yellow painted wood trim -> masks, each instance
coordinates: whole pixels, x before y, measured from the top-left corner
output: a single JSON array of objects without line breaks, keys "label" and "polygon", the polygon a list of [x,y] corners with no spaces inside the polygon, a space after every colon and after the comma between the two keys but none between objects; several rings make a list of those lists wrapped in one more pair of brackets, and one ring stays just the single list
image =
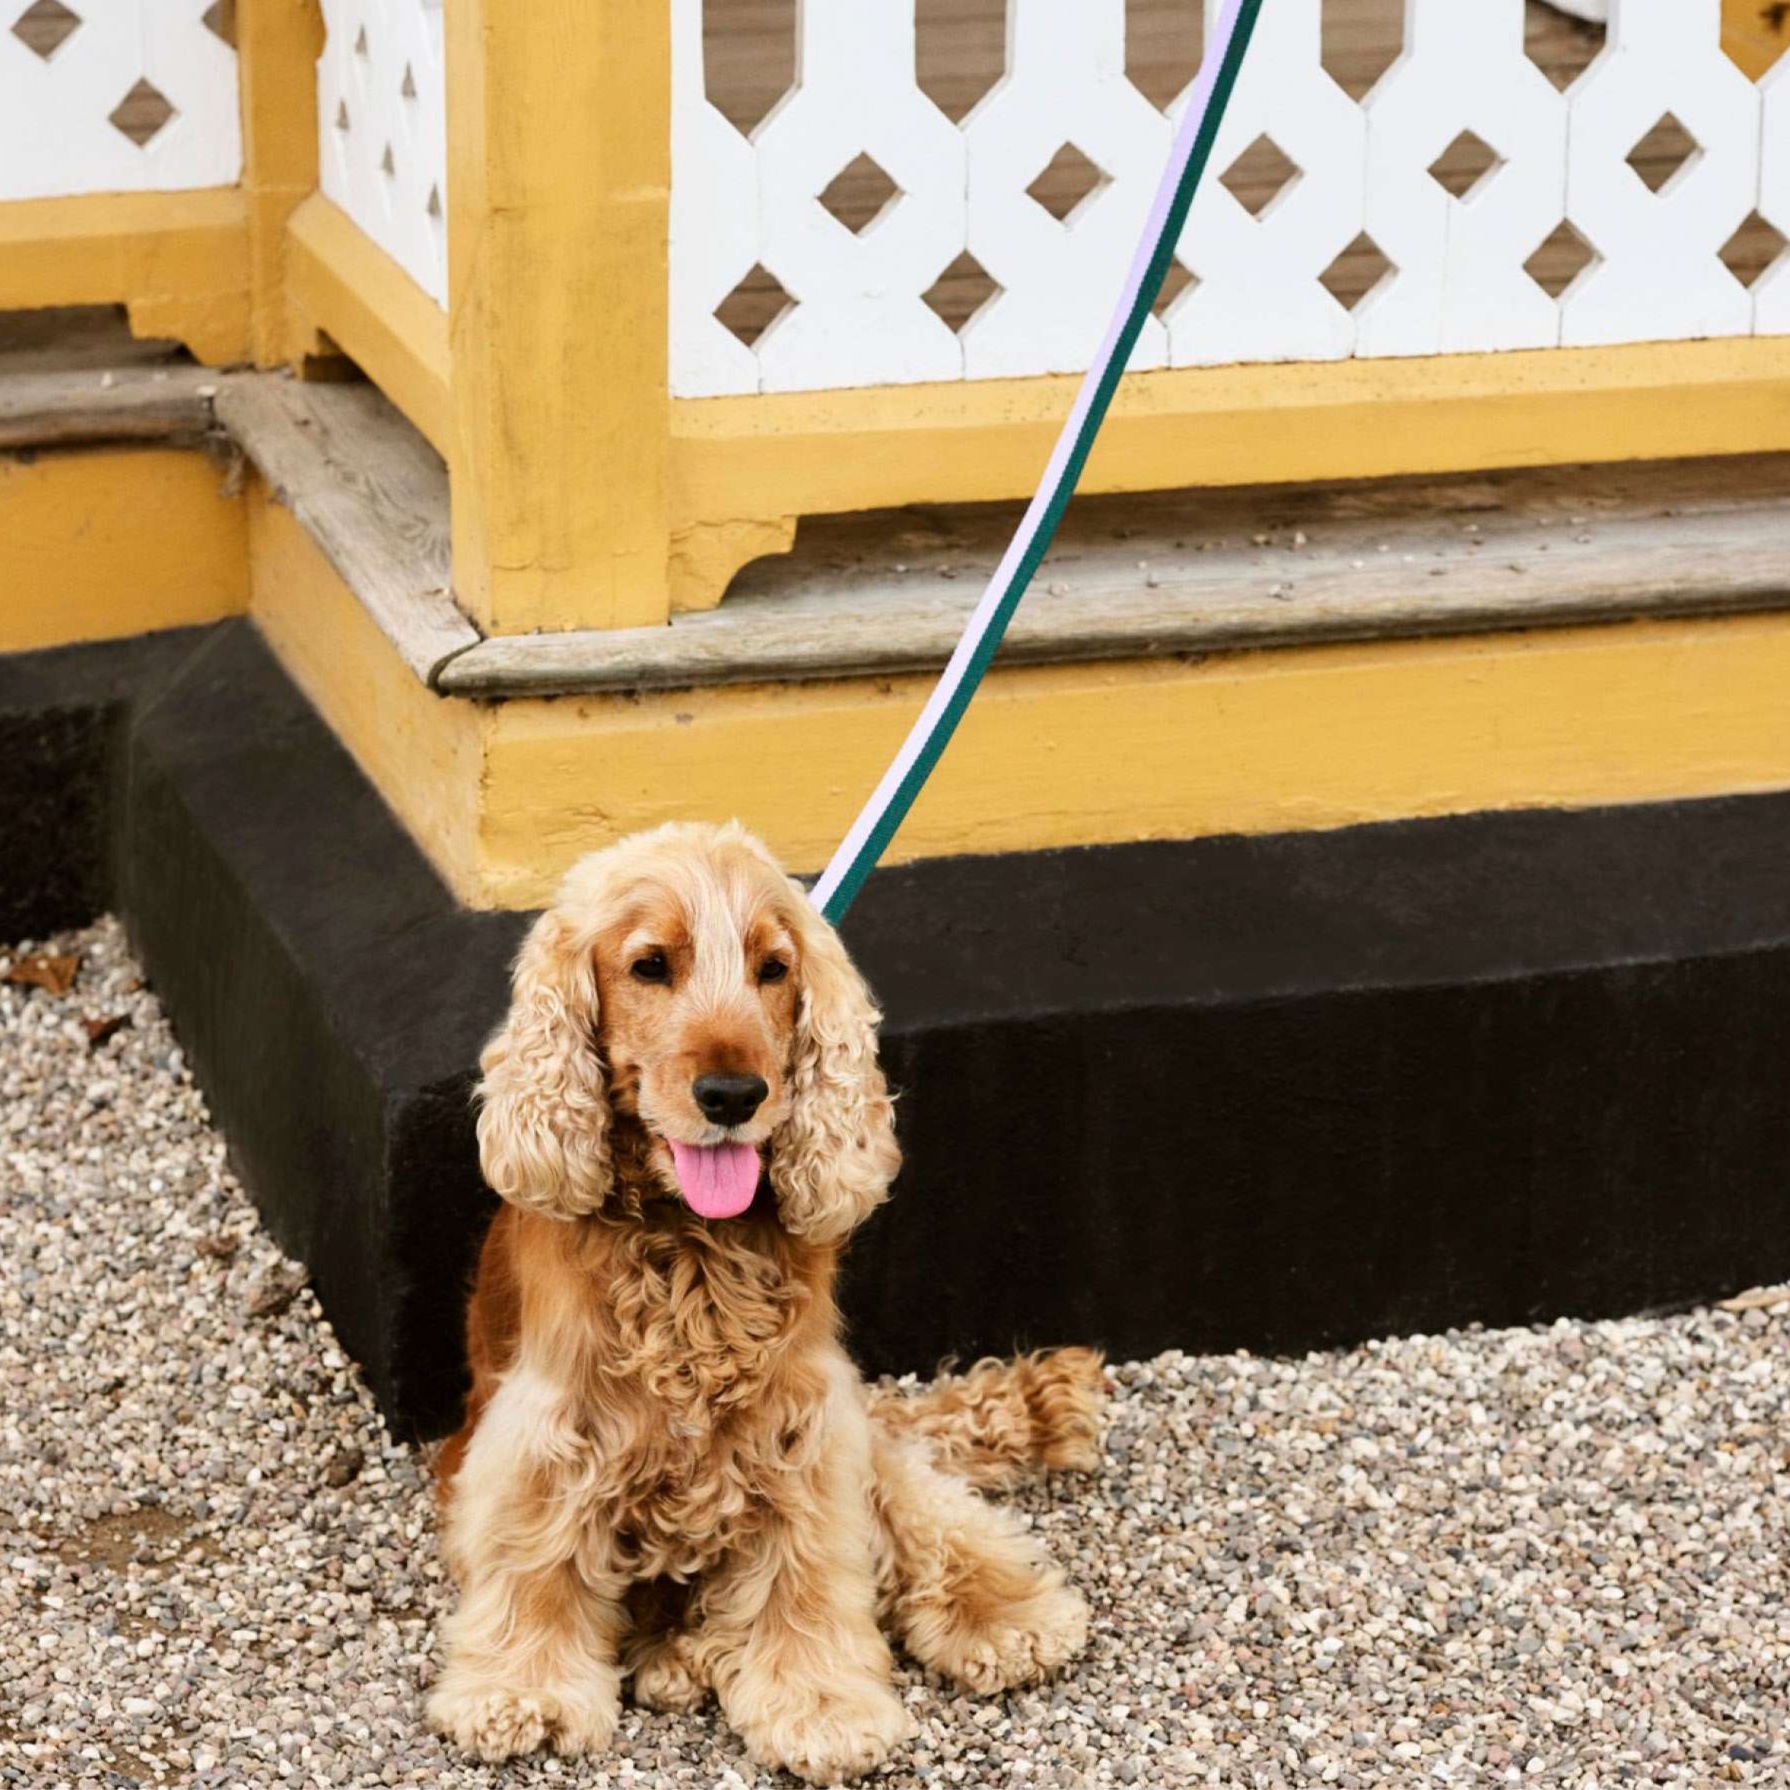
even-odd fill
[{"label": "yellow painted wood trim", "polygon": [[106,194],[16,202],[0,206],[0,312],[77,305],[124,304],[138,337],[178,340],[206,364],[227,364],[247,357],[250,331],[249,237],[245,196],[237,187],[178,193]]},{"label": "yellow painted wood trim", "polygon": [[318,193],[297,206],[286,227],[285,281],[296,350],[301,351],[305,329],[322,330],[352,358],[439,451],[451,461],[450,366],[447,317],[437,303],[337,207]]},{"label": "yellow painted wood trim", "polygon": [[45,454],[31,460],[0,456],[0,653],[29,650],[209,622],[245,609],[248,589],[246,537],[241,503],[224,494],[222,470],[203,454],[174,449],[121,449]]},{"label": "yellow painted wood trim", "polygon": [[1731,59],[1751,78],[1758,79],[1772,66],[1790,42],[1790,13],[1766,0],[1722,0],[1722,46]]},{"label": "yellow painted wood trim", "polygon": [[282,664],[351,753],[459,899],[478,906],[483,894],[477,863],[483,717],[476,704],[439,700],[416,679],[296,519],[271,499],[261,479],[251,477],[246,502],[252,569],[250,614]]},{"label": "yellow painted wood trim", "polygon": [[284,359],[287,343],[284,284],[284,235],[289,215],[318,185],[318,146],[315,68],[325,40],[318,0],[257,0],[235,12],[244,162],[242,183],[247,204],[251,287],[251,335],[254,358],[263,367]]},{"label": "yellow painted wood trim", "polygon": [[667,256],[670,172],[670,7],[620,0],[554,0],[522,8],[506,0],[449,0],[445,14],[450,132],[448,192],[455,444],[452,450],[454,587],[461,605],[488,633],[661,622],[669,611]]},{"label": "yellow painted wood trim", "polygon": [[[1081,485],[1084,491],[1151,490],[1790,449],[1790,338],[1762,338],[1460,356],[1164,370],[1134,375],[1120,390]],[[672,407],[673,530],[716,519],[842,512],[920,502],[965,502],[1030,496],[1078,383],[1074,378],[1047,378],[675,401]]]},{"label": "yellow painted wood trim", "polygon": [[[1790,787],[1790,614],[1709,622],[1629,624],[1556,633],[1232,655],[1193,665],[1159,661],[994,672],[890,854],[892,860],[1135,840],[1307,829],[1486,809],[1626,803]],[[882,682],[683,692],[661,697],[515,702],[494,711],[485,757],[481,860],[482,900],[501,907],[538,906],[580,853],[669,818],[738,816],[765,836],[793,869],[819,869],[893,753],[930,685],[922,678]]]}]

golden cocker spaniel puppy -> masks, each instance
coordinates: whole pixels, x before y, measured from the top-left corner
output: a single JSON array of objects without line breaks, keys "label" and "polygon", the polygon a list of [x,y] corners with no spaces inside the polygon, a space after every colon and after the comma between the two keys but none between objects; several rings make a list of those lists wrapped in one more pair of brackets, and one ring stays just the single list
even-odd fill
[{"label": "golden cocker spaniel puppy", "polygon": [[484,1054],[479,1133],[484,1174],[505,1201],[484,1245],[467,1323],[473,1379],[465,1421],[440,1458],[445,1552],[462,1590],[427,1713],[437,1728],[488,1761],[551,1744],[567,1755],[600,1749],[612,1738],[624,1675],[644,1706],[690,1709],[712,1691],[755,1759],[825,1784],[875,1767],[910,1730],[892,1686],[887,1629],[920,1661],[983,1693],[1035,1680],[1065,1663],[1085,1641],[1087,1607],[1009,1515],[980,1497],[1034,1467],[1092,1465],[1102,1381],[1099,1357],[1082,1349],[982,1366],[917,1397],[868,1394],[841,1343],[833,1280],[842,1243],[883,1198],[900,1161],[876,1049],[877,1011],[833,930],[759,843],[736,826],[668,825],[585,859],[521,948],[510,1015]]}]

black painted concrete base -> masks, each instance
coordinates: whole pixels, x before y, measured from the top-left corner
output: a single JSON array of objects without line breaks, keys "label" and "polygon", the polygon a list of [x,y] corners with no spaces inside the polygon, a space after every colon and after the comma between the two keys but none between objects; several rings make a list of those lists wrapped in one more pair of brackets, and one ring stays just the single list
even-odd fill
[{"label": "black painted concrete base", "polygon": [[[1377,1333],[1669,1306],[1790,1275],[1790,794],[1588,812],[1493,815],[1308,834],[950,861],[881,873],[850,918],[847,937],[883,998],[907,1164],[894,1200],[854,1246],[846,1292],[856,1351],[868,1366],[904,1368],[1029,1342],[1090,1340],[1129,1356],[1170,1346],[1292,1351]],[[458,1303],[488,1200],[476,1175],[468,1095],[477,1047],[499,1014],[521,918],[461,912],[245,623],[203,633],[0,661],[0,919],[14,937],[121,907],[256,1198],[283,1242],[310,1262],[320,1297],[399,1428],[429,1433],[453,1418],[460,1388]]]}]

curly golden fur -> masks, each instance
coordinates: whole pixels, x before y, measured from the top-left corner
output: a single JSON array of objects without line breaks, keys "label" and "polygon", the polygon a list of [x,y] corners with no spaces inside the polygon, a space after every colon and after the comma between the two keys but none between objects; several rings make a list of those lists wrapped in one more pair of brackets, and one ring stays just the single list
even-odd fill
[{"label": "curly golden fur", "polygon": [[[886,1627],[922,1662],[984,1693],[1037,1679],[1070,1659],[1086,1637],[1086,1606],[1016,1523],[974,1489],[1007,1485],[1030,1467],[1093,1465],[1103,1371],[1085,1349],[989,1364],[918,1396],[868,1395],[841,1346],[833,1285],[840,1244],[883,1199],[900,1160],[874,1038],[879,1017],[835,933],[761,846],[737,827],[666,826],[578,865],[520,952],[510,1015],[485,1052],[479,1137],[486,1178],[506,1202],[487,1237],[467,1321],[473,1380],[464,1424],[440,1459],[445,1551],[463,1591],[427,1713],[438,1728],[489,1761],[549,1744],[566,1754],[602,1749],[613,1734],[624,1676],[643,1705],[690,1708],[712,1692],[756,1759],[826,1784],[876,1766],[910,1729],[891,1684]],[[757,1149],[768,1185],[740,1217],[705,1221],[682,1199],[673,1142],[686,1150],[721,1142]],[[698,1077],[753,1078],[756,1108],[721,1129],[699,1102]]]}]

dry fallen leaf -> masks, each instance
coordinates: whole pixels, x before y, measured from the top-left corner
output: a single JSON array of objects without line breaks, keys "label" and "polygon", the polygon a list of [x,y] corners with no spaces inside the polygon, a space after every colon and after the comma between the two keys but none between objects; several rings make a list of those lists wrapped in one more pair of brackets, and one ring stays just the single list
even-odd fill
[{"label": "dry fallen leaf", "polygon": [[276,1271],[264,1277],[250,1297],[245,1308],[248,1316],[254,1318],[278,1315],[286,1310],[306,1283],[304,1272],[286,1273]]},{"label": "dry fallen leaf", "polygon": [[105,1018],[82,1021],[87,1036],[90,1049],[97,1049],[110,1038],[132,1023],[132,1016],[128,1013],[120,1013]]},{"label": "dry fallen leaf", "polygon": [[1790,1286],[1754,1287],[1720,1302],[1720,1310],[1741,1313],[1756,1309],[1764,1309],[1779,1305],[1790,1304]]},{"label": "dry fallen leaf", "polygon": [[359,1475],[365,1463],[364,1453],[361,1449],[351,1446],[342,1449],[332,1456],[325,1470],[325,1483],[333,1488],[339,1488],[347,1485]]},{"label": "dry fallen leaf", "polygon": [[65,955],[44,952],[27,954],[14,960],[4,972],[4,980],[10,983],[40,987],[56,997],[65,996],[73,986],[82,959],[78,953]]}]

